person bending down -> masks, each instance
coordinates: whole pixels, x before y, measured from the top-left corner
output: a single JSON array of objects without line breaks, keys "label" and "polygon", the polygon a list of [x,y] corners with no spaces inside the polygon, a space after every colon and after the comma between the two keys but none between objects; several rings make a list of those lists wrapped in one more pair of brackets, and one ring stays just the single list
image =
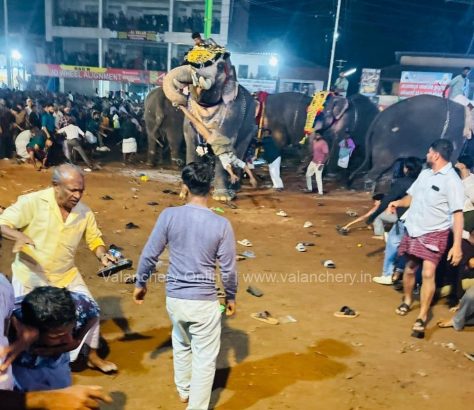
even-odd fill
[{"label": "person bending down", "polygon": [[346,234],[350,231],[350,227],[358,223],[363,222],[373,214],[378,208],[384,196],[383,194],[375,194],[372,198],[374,201],[372,208],[363,215],[358,217],[358,218],[343,226],[337,228],[339,232],[345,235]]},{"label": "person bending down", "polygon": [[215,129],[210,130],[185,107],[183,106],[177,106],[184,114],[194,126],[198,132],[206,141],[211,147],[215,155],[217,155],[222,164],[223,168],[229,173],[230,177],[231,183],[235,183],[240,179],[233,171],[233,166],[243,169],[249,177],[250,183],[253,188],[257,188],[257,181],[252,172],[245,162],[236,157],[233,151],[231,140],[227,137],[221,134]]}]

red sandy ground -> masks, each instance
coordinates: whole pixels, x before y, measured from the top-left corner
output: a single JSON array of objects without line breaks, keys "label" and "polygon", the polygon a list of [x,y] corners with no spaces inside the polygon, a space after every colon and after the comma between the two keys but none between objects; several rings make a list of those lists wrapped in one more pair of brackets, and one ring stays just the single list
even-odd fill
[{"label": "red sandy ground", "polygon": [[[236,239],[246,238],[253,242],[256,258],[238,262],[240,281],[237,316],[223,322],[222,346],[212,403],[216,409],[229,410],[254,409],[462,409],[471,407],[474,385],[474,364],[463,356],[463,351],[474,351],[473,329],[462,332],[437,329],[435,324],[438,319],[450,315],[443,300],[434,307],[434,318],[429,324],[425,341],[410,338],[410,328],[416,317],[416,310],[404,318],[395,315],[394,309],[400,302],[400,295],[390,288],[371,283],[370,277],[380,274],[383,255],[383,242],[370,239],[371,233],[365,229],[356,230],[346,237],[339,236],[333,227],[350,219],[344,213],[349,206],[363,213],[371,203],[367,194],[335,190],[322,198],[301,194],[297,188],[297,178],[285,175],[285,181],[291,180],[292,189],[279,194],[267,190],[255,191],[244,189],[235,202],[237,210],[211,201],[211,206],[221,206],[235,229]],[[137,307],[131,300],[132,286],[119,281],[134,271],[129,271],[106,282],[94,275],[98,268],[96,260],[83,243],[76,258],[78,266],[102,310],[102,333],[109,351],[109,359],[116,362],[121,371],[110,377],[91,370],[75,373],[74,383],[102,385],[113,394],[114,404],[103,409],[184,409],[175,392],[170,344],[170,324],[164,306],[164,285],[151,283],[145,304]],[[136,261],[161,209],[181,203],[177,196],[161,193],[165,189],[179,190],[179,186],[155,181],[142,182],[119,174],[118,169],[110,166],[86,177],[87,189],[83,199],[94,211],[107,243],[122,246],[126,256]],[[48,187],[51,171],[35,172],[30,168],[3,161],[0,165],[0,205],[9,206],[22,192]],[[277,317],[292,315],[298,322],[273,326],[251,319],[250,313],[267,310]],[[4,241],[0,253],[0,270],[10,276],[11,243]],[[348,305],[361,312],[357,319],[337,319],[332,314],[343,305]],[[311,241],[317,244],[305,253],[296,252],[295,246],[298,241]],[[250,283],[262,289],[266,295],[258,299],[244,291]],[[329,258],[335,261],[337,269],[326,272],[320,261]],[[275,279],[258,280],[245,274],[277,274]],[[441,346],[442,342],[454,342],[459,353]],[[141,228],[126,231],[123,225],[132,221]],[[289,213],[287,219],[275,215],[280,208]],[[106,193],[115,199],[107,202],[99,199]],[[303,229],[303,222],[312,221],[314,228]],[[351,283],[351,277],[337,274],[355,274],[355,283]],[[157,201],[159,206],[146,205],[150,201]],[[313,231],[320,233],[321,237],[309,235]],[[162,257],[166,267],[168,255]],[[248,250],[238,245],[238,251]]]}]

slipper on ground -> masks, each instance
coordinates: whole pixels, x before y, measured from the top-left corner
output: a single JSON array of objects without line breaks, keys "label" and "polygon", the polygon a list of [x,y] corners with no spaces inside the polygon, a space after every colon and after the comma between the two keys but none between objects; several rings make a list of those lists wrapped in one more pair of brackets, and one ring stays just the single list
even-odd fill
[{"label": "slipper on ground", "polygon": [[297,251],[302,252],[306,252],[306,247],[302,244],[304,243],[298,243],[295,248]]},{"label": "slipper on ground", "polygon": [[279,323],[278,319],[274,318],[268,311],[261,311],[263,312],[253,313],[250,316],[254,319],[273,325],[278,325]]},{"label": "slipper on ground", "polygon": [[251,242],[247,239],[245,239],[237,241],[237,243],[243,246],[247,247],[251,247],[253,246]]},{"label": "slipper on ground", "polygon": [[359,313],[356,311],[347,306],[343,306],[339,311],[334,313],[334,316],[340,318],[355,318],[359,316]]}]

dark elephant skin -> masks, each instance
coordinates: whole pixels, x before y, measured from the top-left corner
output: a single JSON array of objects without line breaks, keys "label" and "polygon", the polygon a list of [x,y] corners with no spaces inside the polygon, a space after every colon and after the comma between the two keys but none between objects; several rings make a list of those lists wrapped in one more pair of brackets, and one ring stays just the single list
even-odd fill
[{"label": "dark elephant skin", "polygon": [[[367,97],[357,94],[347,98],[337,96],[332,97],[326,105],[322,120],[316,123],[316,128],[323,136],[329,144],[331,153],[327,166],[330,173],[337,173],[338,144],[343,138],[345,130],[349,129],[352,137],[357,146],[351,159],[350,167],[355,170],[365,160],[365,136],[371,122],[379,112],[376,107]],[[304,134],[304,127],[306,120],[307,108],[312,98],[299,93],[287,92],[268,96],[265,108],[265,115],[264,126],[270,128],[274,139],[280,147],[291,145],[297,146]]]},{"label": "dark elephant skin", "polygon": [[[200,69],[195,69],[189,66],[180,66],[170,71],[165,77],[163,87],[166,97],[174,103],[182,104],[187,102],[180,92],[179,87],[185,85],[189,86],[190,96],[198,105],[199,114],[204,124],[208,126],[212,125],[218,128],[220,133],[226,136],[233,142],[235,155],[242,160],[256,131],[255,118],[256,103],[248,91],[237,83],[234,69],[229,60],[221,57],[213,65]],[[214,185],[214,198],[221,200],[231,200],[235,194],[231,187],[228,175],[221,165],[220,161],[216,161]],[[196,160],[197,133],[186,118],[183,125],[184,136],[186,144],[186,162],[188,163]],[[205,80],[199,85],[193,84],[193,75],[200,80]]]},{"label": "dark elephant skin", "polygon": [[[429,95],[419,95],[396,103],[377,115],[367,132],[366,139],[367,154],[363,164],[351,174],[350,179],[353,180],[369,170],[365,177],[366,182],[375,182],[386,172],[391,169],[393,165],[398,158],[413,156],[424,159],[431,143],[442,137],[451,141],[455,147],[451,160],[455,161],[458,157],[464,142],[463,133],[465,113],[465,107],[448,99]],[[444,133],[442,132],[447,123],[447,127]]]},{"label": "dark elephant skin", "polygon": [[[148,145],[148,152],[147,163],[151,166],[155,165],[158,156],[161,160],[164,152],[163,148],[168,144],[170,150],[171,160],[178,165],[182,165],[184,161],[182,157],[181,150],[184,141],[183,132],[183,124],[184,116],[181,111],[176,109],[166,97],[161,87],[157,87],[148,94],[145,101],[145,109],[144,116],[146,125]],[[158,141],[164,146],[161,146],[156,142]]]}]

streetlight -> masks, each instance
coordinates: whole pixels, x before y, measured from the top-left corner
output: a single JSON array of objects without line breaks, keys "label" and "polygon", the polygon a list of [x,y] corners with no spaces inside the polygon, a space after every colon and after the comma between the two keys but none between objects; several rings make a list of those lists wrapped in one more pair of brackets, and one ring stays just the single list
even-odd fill
[{"label": "streetlight", "polygon": [[277,57],[273,55],[273,56],[270,57],[269,61],[269,65],[273,67],[276,67],[277,66],[279,62]]},{"label": "streetlight", "polygon": [[22,59],[22,55],[21,54],[18,50],[15,49],[11,51],[11,58],[16,61],[20,61]]}]

